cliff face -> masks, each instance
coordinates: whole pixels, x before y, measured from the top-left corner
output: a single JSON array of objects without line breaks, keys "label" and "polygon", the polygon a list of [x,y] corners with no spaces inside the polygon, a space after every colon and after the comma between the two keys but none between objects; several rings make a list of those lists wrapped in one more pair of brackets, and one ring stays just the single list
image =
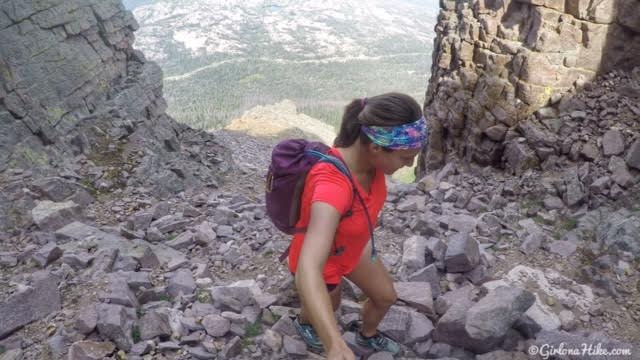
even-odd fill
[{"label": "cliff face", "polygon": [[[213,185],[228,168],[225,152],[209,134],[179,124],[165,114],[166,104],[162,96],[162,72],[156,64],[146,61],[142,53],[133,49],[134,32],[138,26],[132,15],[116,0],[28,1],[2,1],[0,15],[0,164],[0,180],[5,180],[4,193],[10,193],[12,181],[30,174],[41,176],[58,177],[91,190],[109,191],[124,186],[145,186],[158,196],[181,191],[193,186]],[[7,222],[0,210],[0,225]]]},{"label": "cliff face", "polygon": [[600,1],[578,0],[442,0],[433,57],[432,75],[427,92],[425,108],[433,129],[429,148],[422,158],[420,172],[440,167],[450,153],[479,164],[501,166],[504,162],[505,143],[509,141],[509,131],[528,118],[541,107],[557,105],[560,99],[581,88],[598,75],[614,69],[629,70],[640,63],[634,55],[640,53],[640,2],[635,0],[608,0]]},{"label": "cliff face", "polygon": [[0,227],[16,224],[8,214],[17,212],[6,207],[11,203],[31,204],[33,200],[19,190],[26,186],[20,181],[30,177],[47,178],[49,182],[83,189],[89,193],[114,191],[125,186],[142,186],[160,197],[196,186],[213,186],[228,169],[227,154],[211,135],[177,123],[165,113],[166,104],[162,96],[162,72],[156,64],[145,60],[144,55],[132,47],[137,22],[118,0],[44,0],[2,1],[0,8],[0,161],[0,183],[4,191],[0,198]]}]

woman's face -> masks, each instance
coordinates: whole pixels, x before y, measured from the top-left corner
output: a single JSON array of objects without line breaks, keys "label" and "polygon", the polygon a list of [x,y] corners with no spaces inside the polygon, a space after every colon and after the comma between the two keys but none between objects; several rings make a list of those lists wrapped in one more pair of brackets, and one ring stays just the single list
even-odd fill
[{"label": "woman's face", "polygon": [[420,149],[402,150],[394,150],[390,152],[384,150],[382,147],[372,144],[371,150],[372,152],[372,156],[371,161],[373,166],[382,170],[385,174],[390,175],[405,166],[412,166],[416,156],[420,153]]}]

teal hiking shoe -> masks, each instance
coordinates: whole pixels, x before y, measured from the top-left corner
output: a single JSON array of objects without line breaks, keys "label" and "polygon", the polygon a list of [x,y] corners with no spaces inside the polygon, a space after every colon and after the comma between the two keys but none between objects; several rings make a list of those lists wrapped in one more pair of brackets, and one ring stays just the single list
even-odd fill
[{"label": "teal hiking shoe", "polygon": [[359,346],[370,349],[374,350],[376,352],[380,352],[382,351],[390,353],[394,356],[400,352],[400,345],[394,340],[385,334],[379,331],[374,336],[370,337],[364,337],[358,330],[356,333],[356,342]]},{"label": "teal hiking shoe", "polygon": [[324,351],[323,345],[319,337],[316,332],[313,328],[311,324],[305,324],[300,322],[298,316],[296,316],[293,322],[296,329],[299,334],[300,335],[310,351],[318,353]]}]

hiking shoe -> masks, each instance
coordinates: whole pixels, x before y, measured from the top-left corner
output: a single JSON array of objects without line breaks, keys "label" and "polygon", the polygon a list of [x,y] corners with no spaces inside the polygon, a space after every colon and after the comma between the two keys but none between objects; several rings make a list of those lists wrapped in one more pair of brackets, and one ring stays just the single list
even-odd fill
[{"label": "hiking shoe", "polygon": [[379,331],[374,336],[370,337],[364,337],[358,330],[356,333],[356,343],[360,346],[367,348],[372,349],[377,352],[381,351],[388,352],[394,355],[398,354],[400,351],[400,345],[394,340],[390,338],[390,337]]},{"label": "hiking shoe", "polygon": [[293,322],[295,327],[297,331],[304,341],[309,349],[314,352],[322,352],[324,349],[323,345],[319,337],[316,332],[313,328],[311,324],[305,324],[300,322],[298,316],[296,316]]}]

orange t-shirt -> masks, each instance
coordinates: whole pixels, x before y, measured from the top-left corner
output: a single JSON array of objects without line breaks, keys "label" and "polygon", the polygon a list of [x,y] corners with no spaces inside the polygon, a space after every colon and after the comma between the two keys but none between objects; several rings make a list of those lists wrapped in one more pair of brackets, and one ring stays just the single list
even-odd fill
[{"label": "orange t-shirt", "polygon": [[[352,215],[341,219],[337,228],[331,252],[323,270],[323,276],[326,284],[338,284],[343,276],[349,274],[356,266],[370,237],[369,230],[363,207],[354,193],[349,179],[344,175],[331,163],[319,162],[312,167],[307,176],[301,198],[300,218],[295,227],[306,228],[309,224],[311,204],[317,201],[325,202],[333,206],[340,214],[344,214],[351,209]],[[369,193],[365,192],[358,182],[354,179],[358,191],[366,204],[372,224],[376,226],[378,215],[384,204],[387,193],[385,177],[381,170],[376,169]],[[305,236],[304,232],[294,235],[292,240],[288,259],[289,269],[292,273],[296,272],[299,256]],[[333,146],[328,153],[342,159],[341,153]]]}]

